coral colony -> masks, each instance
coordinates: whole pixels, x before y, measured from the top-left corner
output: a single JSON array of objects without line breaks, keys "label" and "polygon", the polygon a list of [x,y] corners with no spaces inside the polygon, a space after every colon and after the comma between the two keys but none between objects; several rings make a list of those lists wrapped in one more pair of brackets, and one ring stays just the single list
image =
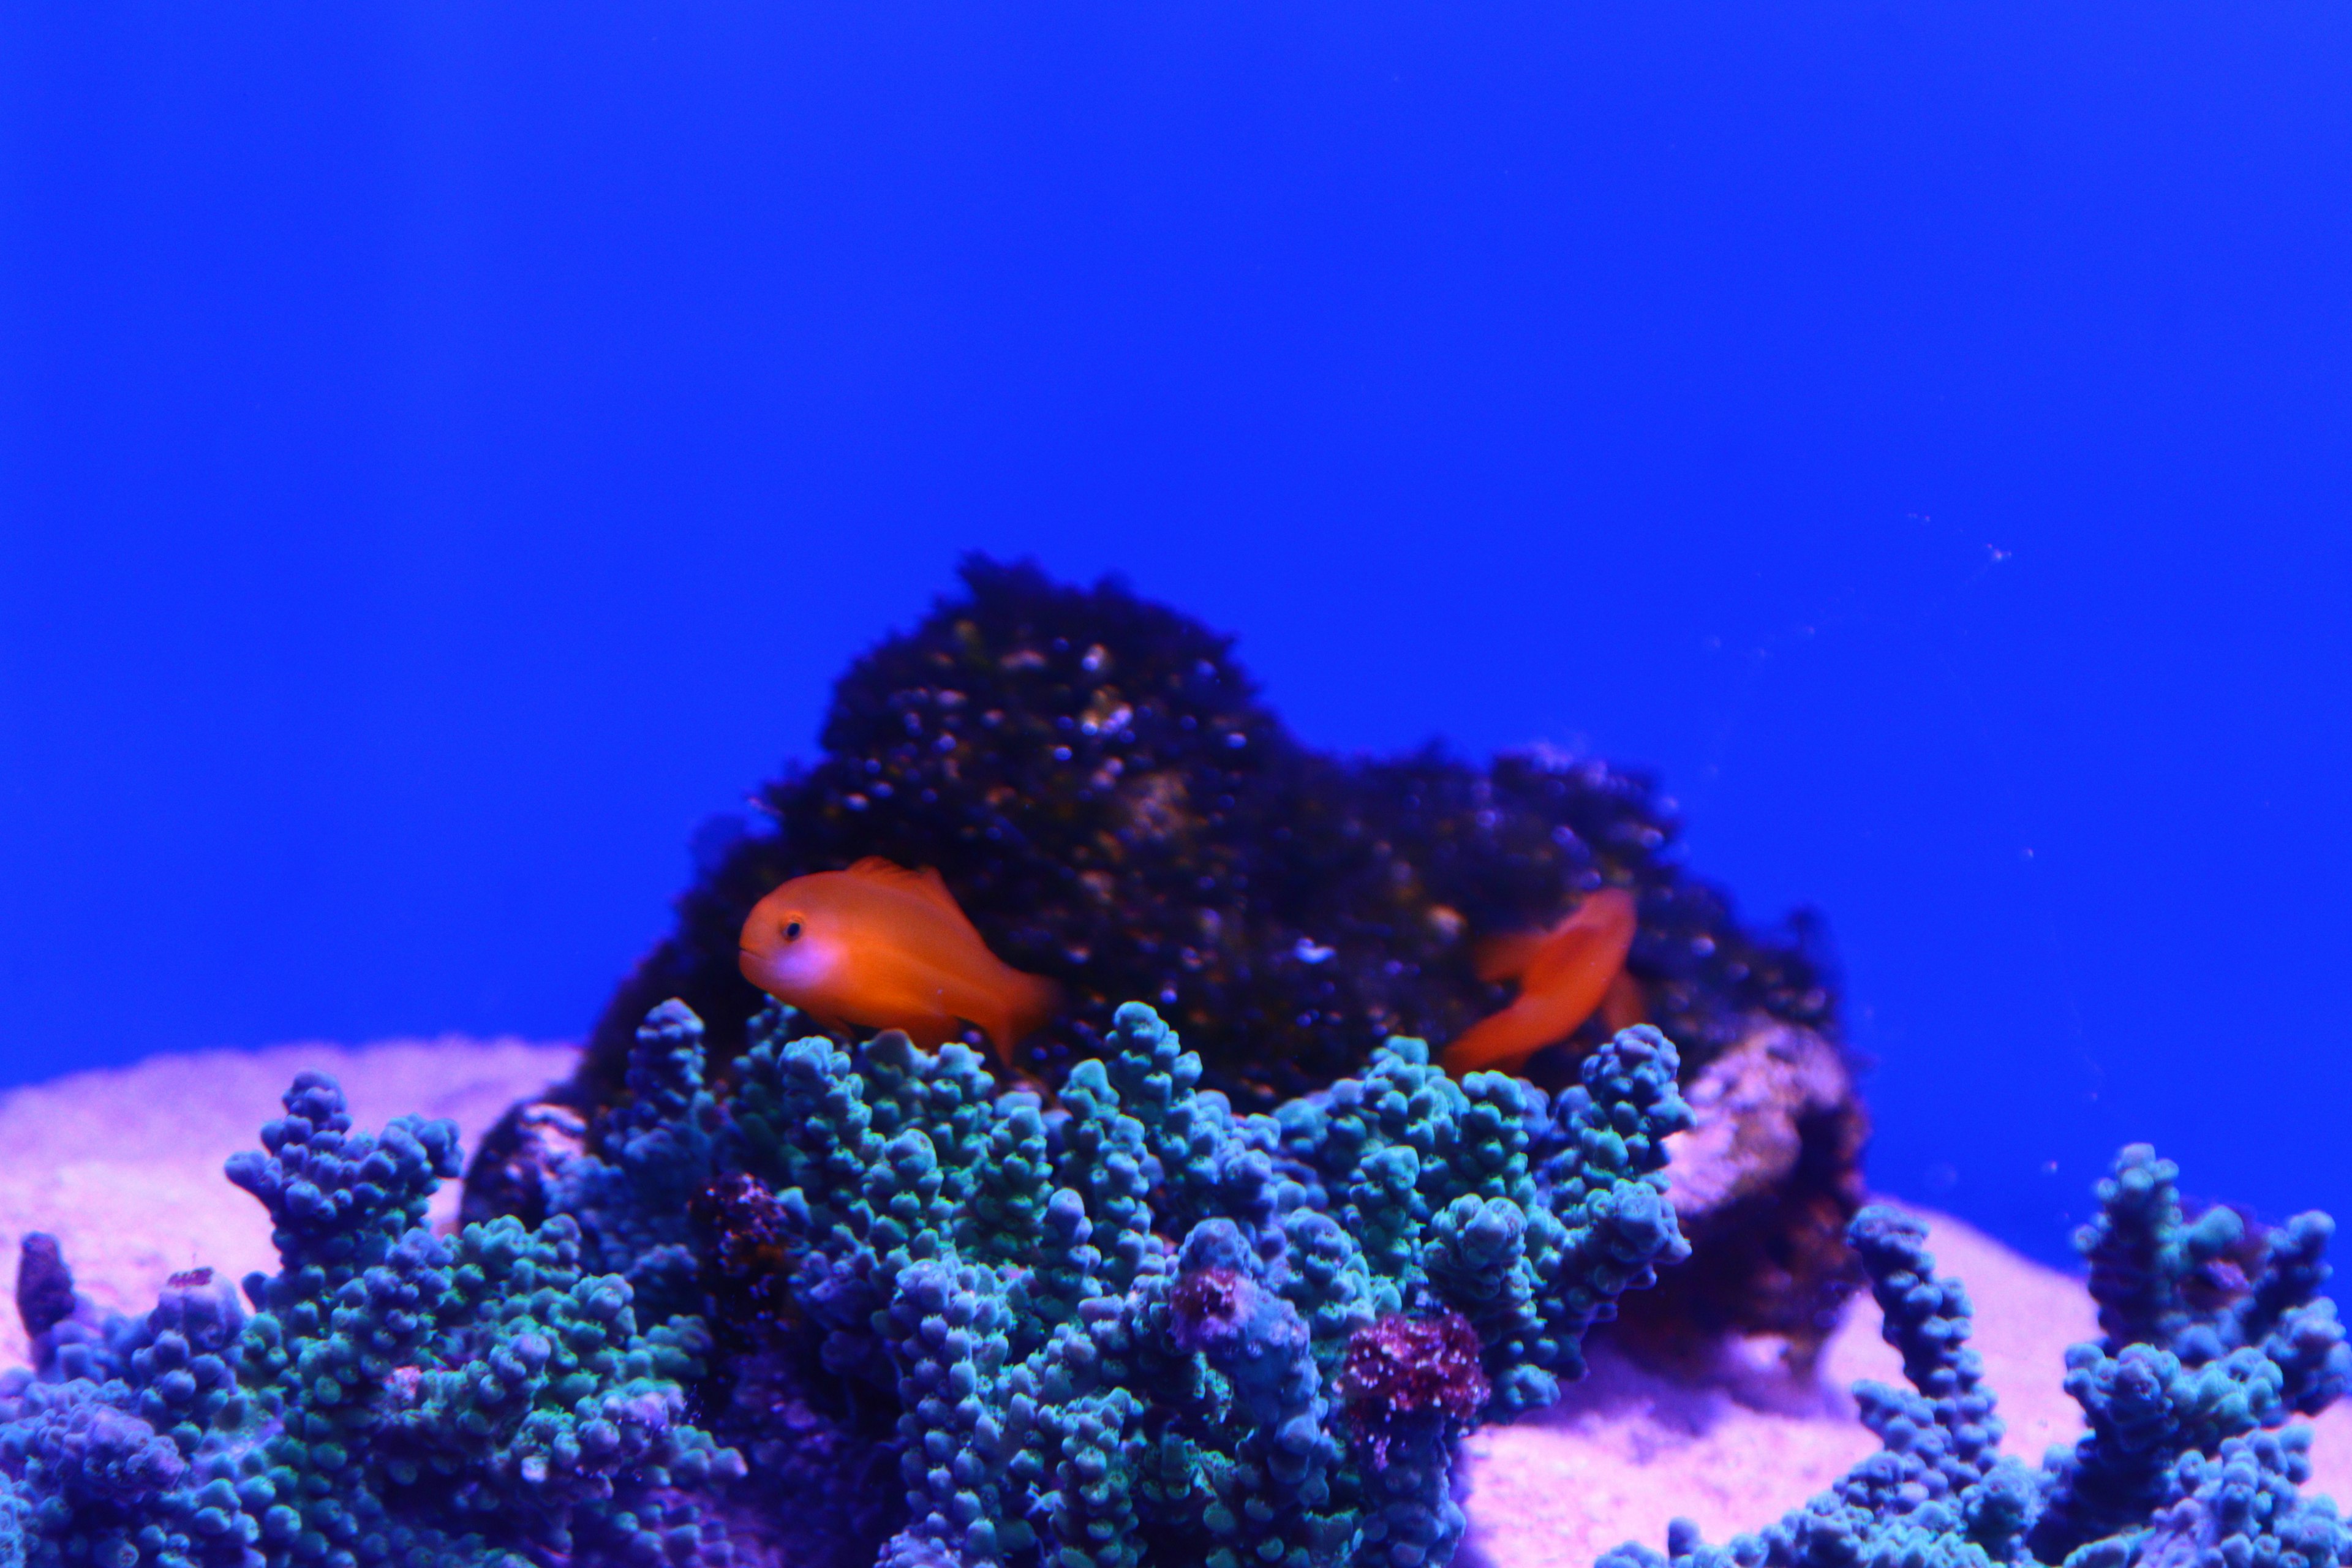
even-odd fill
[{"label": "coral colony", "polygon": [[2103,1215],[2078,1235],[2105,1339],[2071,1349],[2064,1387],[2083,1407],[2088,1430],[2072,1449],[2053,1449],[2037,1471],[1997,1451],[2002,1431],[1969,1339],[1970,1308],[1959,1283],[1936,1275],[1917,1221],[1879,1207],[1864,1210],[1852,1228],[1911,1390],[1859,1384],[1864,1419],[1885,1446],[1826,1493],[1768,1530],[1710,1548],[1682,1521],[1670,1531],[1666,1555],[1632,1544],[1606,1555],[1602,1568],[1774,1568],[2050,1563],[2085,1568],[2314,1568],[2352,1562],[2352,1537],[2330,1500],[2302,1498],[2310,1428],[2285,1425],[2294,1415],[2314,1415],[2341,1394],[2352,1365],[2332,1303],[2315,1293],[2329,1271],[2321,1258],[2334,1226],[2324,1215],[2303,1215],[2282,1228],[2253,1227],[2225,1207],[2184,1223],[2171,1163],[2133,1145],[2100,1188]]},{"label": "coral colony", "polygon": [[[17,1296],[37,1365],[0,1378],[0,1555],[37,1565],[695,1564],[840,1565],[1444,1564],[1464,1531],[1450,1478],[1464,1431],[1545,1405],[1579,1371],[1585,1331],[1685,1249],[1661,1190],[1665,1140],[1687,1124],[1670,1044],[1647,1026],[1629,1029],[1585,1058],[1580,1085],[1555,1098],[1505,1074],[1444,1075],[1416,1041],[1391,1041],[1362,1074],[1264,1115],[1237,1116],[1149,1007],[1121,1008],[1105,1058],[1081,1063],[1051,1109],[1029,1089],[1001,1090],[966,1046],[928,1052],[888,1032],[850,1053],[763,1015],[725,1100],[706,1085],[699,1021],[676,1002],[648,1016],[627,1066],[630,1098],[547,1169],[548,1216],[478,1222],[444,1240],[422,1226],[427,1194],[454,1171],[451,1126],[400,1119],[376,1138],[353,1131],[332,1083],[306,1074],[229,1176],[269,1207],[283,1268],[234,1293],[202,1271],[175,1279],[146,1319],[94,1321],[47,1238],[27,1238]],[[2352,1368],[2324,1282],[2325,1218],[2258,1228],[2225,1208],[2184,1220],[2169,1163],[2127,1149],[2082,1241],[2106,1339],[2072,1352],[2067,1381],[2090,1430],[2036,1470],[2003,1456],[1959,1284],[1935,1275],[1917,1221],[1874,1207],[1852,1229],[1912,1390],[1863,1385],[1864,1416],[1885,1447],[1802,1511],[1719,1548],[1677,1523],[1666,1551],[1620,1547],[1607,1568],[2069,1563],[2076,1568],[2318,1568],[2352,1562],[2352,1541],[2329,1501],[2301,1498],[2308,1429],[2284,1425],[2334,1400]]]},{"label": "coral colony", "polygon": [[306,1076],[230,1176],[270,1207],[283,1268],[245,1282],[252,1315],[208,1277],[178,1281],[145,1321],[90,1322],[53,1252],[29,1251],[21,1292],[38,1365],[0,1386],[0,1455],[15,1543],[31,1563],[282,1565],[516,1562],[1109,1565],[1444,1563],[1464,1531],[1451,1475],[1464,1429],[1547,1404],[1580,1371],[1584,1332],[1684,1247],[1663,1193],[1664,1138],[1687,1124],[1671,1045],[1634,1027],[1587,1058],[1579,1087],[1554,1097],[1504,1074],[1445,1075],[1416,1041],[1391,1041],[1360,1076],[1264,1115],[1237,1116],[1148,1006],[1120,1009],[1104,1058],[1079,1064],[1049,1110],[1034,1091],[1001,1089],[964,1045],[928,1053],[891,1032],[850,1053],[766,1014],[723,1101],[706,1086],[699,1020],[675,1002],[649,1015],[628,1063],[629,1103],[599,1118],[581,1152],[551,1163],[545,1219],[478,1222],[443,1241],[421,1225],[427,1194],[453,1168],[450,1124],[397,1121],[378,1138],[353,1132],[332,1084]]},{"label": "coral colony", "polygon": [[[1784,1333],[1800,1367],[1851,1277],[1867,1278],[1912,1388],[1858,1391],[1883,1449],[1800,1512],[1720,1547],[1678,1521],[1663,1545],[1619,1547],[1606,1568],[2352,1568],[2352,1539],[2326,1500],[2305,1500],[2306,1427],[2352,1373],[2326,1283],[2324,1216],[2263,1227],[2224,1207],[2186,1215],[2169,1163],[2127,1149],[2081,1237],[2105,1339],[2073,1351],[2066,1379],[2089,1430],[2034,1469],[2004,1455],[1959,1284],[1936,1275],[1917,1221],[1858,1204],[1861,1122],[1815,959],[1741,932],[1723,900],[1679,868],[1649,786],[1591,763],[1334,763],[1287,741],[1205,631],[1110,586],[1080,593],[983,562],[923,628],[880,649],[844,680],[821,765],[769,791],[782,832],[719,845],[667,942],[622,990],[636,1016],[623,1045],[604,1027],[578,1081],[511,1114],[470,1174],[463,1228],[435,1235],[426,1200],[458,1171],[454,1127],[409,1118],[362,1133],[331,1079],[306,1073],[227,1176],[268,1208],[281,1268],[233,1287],[203,1269],[175,1277],[143,1319],[97,1313],[50,1237],[24,1238],[16,1297],[35,1364],[0,1375],[0,1568],[1443,1568],[1465,1531],[1454,1473],[1465,1432],[1549,1405],[1622,1300],[1668,1300],[1627,1342],[1686,1348],[1727,1327]],[[1042,1045],[985,1056],[935,1020],[870,1036],[742,995],[731,930],[770,891],[870,858],[1055,998]],[[1444,1041],[1513,1003],[1462,935],[1575,931],[1561,906],[1637,916],[1617,1004],[1654,1021],[1579,1032],[1514,1072],[1448,1070],[1408,1025]],[[834,986],[816,994],[863,1009],[890,985]]]}]

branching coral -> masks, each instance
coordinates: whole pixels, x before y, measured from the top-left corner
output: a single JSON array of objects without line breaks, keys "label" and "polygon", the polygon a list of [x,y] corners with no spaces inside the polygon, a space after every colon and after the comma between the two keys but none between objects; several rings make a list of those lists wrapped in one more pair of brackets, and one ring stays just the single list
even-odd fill
[{"label": "branching coral", "polygon": [[2088,1262],[2105,1340],[2070,1351],[2066,1387],[2085,1411],[2090,1431],[2071,1453],[2053,1458],[2049,1505],[2033,1529],[2032,1545],[2053,1559],[2132,1525],[2197,1489],[2177,1471],[2183,1452],[2217,1457],[2223,1442],[2324,1408],[2343,1392],[2352,1363],[2332,1302],[2316,1295],[2328,1272],[2322,1257],[2333,1223],[2314,1213],[2276,1229],[2250,1226],[2234,1210],[2215,1206],[2191,1222],[2182,1215],[2174,1165],[2143,1144],[2125,1149],[2111,1177],[2101,1184],[2102,1213],[2076,1239]]},{"label": "branching coral", "polygon": [[1119,1009],[1104,1058],[1079,1063],[1050,1108],[1031,1091],[999,1092],[975,1051],[951,1042],[934,1055],[888,1033],[850,1053],[824,1037],[793,1038],[781,1010],[762,1017],[725,1102],[654,1067],[694,1035],[684,1008],[658,1008],[641,1034],[631,1073],[679,1089],[617,1110],[544,1184],[560,1222],[575,1216],[591,1246],[641,1233],[646,1211],[688,1176],[709,1181],[693,1213],[725,1364],[707,1400],[720,1435],[820,1498],[853,1498],[886,1457],[898,1486],[887,1507],[840,1502],[780,1511],[771,1528],[791,1563],[1100,1567],[1443,1563],[1464,1529],[1449,1482],[1461,1431],[1548,1401],[1580,1367],[1582,1333],[1685,1248],[1661,1193],[1664,1138],[1686,1125],[1671,1045],[1650,1028],[1627,1030],[1585,1062],[1582,1083],[1555,1098],[1500,1074],[1452,1079],[1416,1040],[1391,1040],[1364,1073],[1267,1116],[1236,1114],[1150,1007]]},{"label": "branching coral", "polygon": [[323,1076],[303,1074],[262,1136],[266,1151],[236,1155],[227,1173],[269,1208],[282,1268],[246,1281],[253,1316],[207,1270],[177,1277],[146,1319],[98,1321],[78,1300],[54,1243],[30,1238],[20,1295],[37,1366],[0,1376],[0,1516],[33,1566],[158,1563],[171,1568],[352,1568],[544,1561],[560,1554],[582,1563],[722,1563],[730,1548],[710,1505],[743,1466],[686,1419],[684,1383],[699,1376],[708,1338],[692,1317],[638,1331],[628,1282],[583,1268],[578,1225],[561,1215],[533,1232],[511,1218],[471,1226],[446,1242],[422,1225],[428,1195],[455,1172],[455,1127],[404,1117],[375,1137],[353,1131],[340,1090]]},{"label": "branching coral", "polygon": [[2102,1215],[2078,1236],[2107,1339],[2070,1352],[2066,1388],[2084,1408],[2088,1431],[2072,1448],[2053,1449],[2038,1472],[1997,1453],[2000,1428],[1969,1339],[1969,1304],[1959,1284],[1935,1274],[1920,1222],[1885,1208],[1865,1209],[1850,1227],[1911,1389],[1860,1384],[1863,1415],[1885,1447],[1804,1510],[1726,1547],[1707,1547],[1680,1521],[1670,1532],[1667,1555],[1630,1544],[1603,1558],[1604,1568],[1825,1568],[2060,1563],[2074,1568],[2339,1568],[2352,1562],[2352,1536],[2327,1499],[2304,1500],[2309,1428],[2282,1426],[2294,1414],[2314,1415],[2342,1393],[2352,1362],[2331,1303],[2319,1297],[2329,1221],[2310,1214],[2275,1229],[2253,1227],[2227,1208],[2184,1219],[2170,1164],[2133,1145],[2101,1188]]},{"label": "branching coral", "polygon": [[1236,1115],[1150,1008],[1120,1010],[1107,1058],[1080,1064],[1055,1102],[998,1088],[967,1047],[928,1052],[888,1034],[851,1053],[768,1016],[725,1099],[706,1085],[700,1021],[677,1003],[648,1015],[627,1066],[631,1096],[541,1174],[550,1215],[533,1228],[509,1215],[440,1238],[423,1224],[429,1195],[456,1161],[451,1126],[401,1118],[375,1136],[355,1131],[334,1084],[306,1073],[229,1177],[267,1206],[283,1267],[245,1281],[252,1313],[205,1271],[179,1278],[144,1321],[95,1318],[47,1237],[27,1242],[18,1293],[38,1365],[0,1380],[0,1548],[38,1568],[436,1568],[481,1564],[860,1564],[1097,1568],[1443,1564],[1464,1530],[1450,1483],[1460,1433],[1550,1398],[1588,1327],[1684,1247],[1662,1194],[1664,1138],[1686,1125],[1672,1047],[1653,1030],[1631,1029],[1588,1059],[1581,1085],[1556,1098],[1491,1073],[1455,1082],[1413,1041],[1391,1041],[1367,1073],[1270,1117]]},{"label": "branching coral", "polygon": [[[1055,1099],[998,1088],[975,1051],[886,1035],[851,1051],[768,1013],[723,1093],[708,1081],[700,1020],[676,1003],[647,1016],[627,1068],[631,1093],[538,1176],[551,1213],[535,1227],[509,1216],[437,1237],[422,1218],[455,1159],[450,1128],[408,1119],[361,1134],[330,1080],[305,1074],[230,1177],[268,1208],[282,1267],[236,1293],[202,1269],[176,1278],[145,1319],[98,1318],[51,1239],[27,1237],[16,1292],[37,1365],[0,1378],[0,1563],[47,1568],[541,1568],[772,1563],[780,1568],[1440,1568],[1464,1534],[1453,1472],[1464,1430],[1544,1404],[1579,1370],[1585,1331],[1685,1249],[1662,1178],[1667,1140],[1688,1126],[1671,1045],[1646,1026],[1621,1032],[1559,1097],[1496,1073],[1451,1078],[1416,1040],[1391,1040],[1362,1073],[1264,1115],[1237,1114],[1150,1008],[1120,1008],[1103,1058],[1080,1063]],[[1873,1207],[1849,1227],[1909,1384],[1856,1391],[1883,1448],[1803,1510],[1722,1547],[1677,1522],[1664,1553],[1621,1547],[1606,1568],[2352,1568],[2352,1537],[2327,1501],[2304,1500],[2309,1415],[2344,1392],[2352,1361],[2324,1287],[2329,1222],[2315,1215],[2268,1228],[2226,1208],[2185,1215],[2170,1164],[2126,1149],[2081,1237],[2106,1338],[2072,1352],[2067,1380],[2088,1429],[2036,1470],[2005,1457],[1959,1284],[1936,1273],[1919,1221]]]}]

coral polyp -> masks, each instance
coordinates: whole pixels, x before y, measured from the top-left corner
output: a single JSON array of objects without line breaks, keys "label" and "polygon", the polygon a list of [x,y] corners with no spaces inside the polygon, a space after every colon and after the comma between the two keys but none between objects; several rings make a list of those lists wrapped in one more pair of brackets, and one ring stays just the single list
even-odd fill
[{"label": "coral polyp", "polygon": [[1468,1421],[1485,1407],[1492,1393],[1481,1365],[1481,1347],[1475,1330],[1459,1311],[1449,1308],[1419,1316],[1392,1311],[1357,1330],[1349,1338],[1338,1387],[1350,1431],[1368,1447],[1376,1466],[1384,1464],[1389,1445],[1404,1437],[1414,1426]]}]

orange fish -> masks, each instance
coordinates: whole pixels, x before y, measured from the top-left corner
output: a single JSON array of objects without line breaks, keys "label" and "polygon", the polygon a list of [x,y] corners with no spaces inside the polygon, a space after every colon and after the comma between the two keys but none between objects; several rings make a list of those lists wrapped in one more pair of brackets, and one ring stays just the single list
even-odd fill
[{"label": "orange fish", "polygon": [[1499,937],[1482,943],[1475,956],[1478,977],[1488,982],[1517,980],[1520,993],[1509,1005],[1473,1025],[1443,1050],[1441,1063],[1455,1075],[1488,1068],[1517,1069],[1538,1049],[1568,1037],[1605,1003],[1616,1016],[1640,1014],[1639,986],[1620,984],[1636,927],[1636,904],[1631,893],[1620,889],[1604,887],[1548,931]]},{"label": "orange fish", "polygon": [[933,868],[911,871],[881,858],[866,858],[844,871],[806,874],[781,885],[754,906],[740,937],[740,966],[744,977],[778,1000],[806,1012],[824,1027],[898,1028],[929,1049],[959,1037],[965,1023],[979,1026],[1000,1059],[1010,1062],[1012,1047],[1052,1016],[1059,996],[1053,982],[1015,971],[992,955]]}]

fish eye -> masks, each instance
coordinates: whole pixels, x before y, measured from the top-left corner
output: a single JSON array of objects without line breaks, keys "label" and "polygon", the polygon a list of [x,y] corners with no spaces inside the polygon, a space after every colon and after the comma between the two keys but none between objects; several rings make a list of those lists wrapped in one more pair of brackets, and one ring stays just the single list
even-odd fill
[{"label": "fish eye", "polygon": [[797,941],[803,933],[803,923],[796,919],[788,922],[783,929],[786,941]]}]

